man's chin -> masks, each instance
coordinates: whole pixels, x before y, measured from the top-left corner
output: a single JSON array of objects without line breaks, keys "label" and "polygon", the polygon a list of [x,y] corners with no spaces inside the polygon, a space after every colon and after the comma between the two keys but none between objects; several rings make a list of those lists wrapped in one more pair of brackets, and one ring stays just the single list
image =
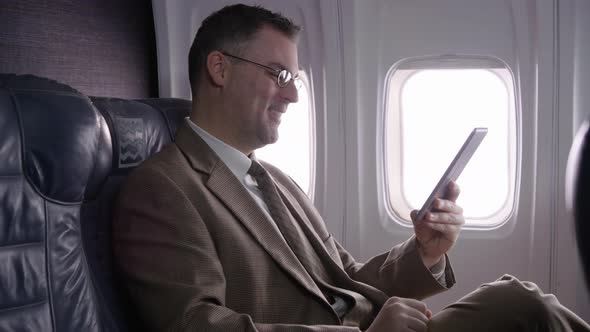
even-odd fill
[{"label": "man's chin", "polygon": [[271,133],[271,134],[266,136],[262,141],[262,145],[264,146],[276,143],[277,142],[279,137],[278,132],[274,132],[276,133]]},{"label": "man's chin", "polygon": [[278,140],[278,136],[277,136],[270,138],[266,143],[265,145],[270,145],[276,143]]},{"label": "man's chin", "polygon": [[258,136],[258,141],[256,145],[257,145],[255,149],[256,150],[260,149],[272,144],[276,143],[278,140],[278,135],[267,135],[263,136]]}]

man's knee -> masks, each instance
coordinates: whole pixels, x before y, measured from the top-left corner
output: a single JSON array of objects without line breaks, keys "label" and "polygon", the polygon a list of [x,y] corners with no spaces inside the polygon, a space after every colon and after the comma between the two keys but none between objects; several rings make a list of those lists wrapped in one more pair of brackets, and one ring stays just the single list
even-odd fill
[{"label": "man's knee", "polygon": [[544,330],[547,316],[551,313],[549,296],[543,294],[535,284],[527,282],[522,282],[512,276],[506,275],[496,281],[481,286],[455,303],[452,304],[433,317],[429,327],[431,331],[470,331],[474,330],[483,331],[521,331]]},{"label": "man's knee", "polygon": [[548,314],[553,303],[557,302],[554,296],[545,294],[541,291],[537,285],[531,282],[521,281],[510,275],[505,275],[494,282],[482,285],[476,292],[476,301],[480,302],[487,311],[496,312],[498,316],[511,315],[534,317],[544,316]]}]

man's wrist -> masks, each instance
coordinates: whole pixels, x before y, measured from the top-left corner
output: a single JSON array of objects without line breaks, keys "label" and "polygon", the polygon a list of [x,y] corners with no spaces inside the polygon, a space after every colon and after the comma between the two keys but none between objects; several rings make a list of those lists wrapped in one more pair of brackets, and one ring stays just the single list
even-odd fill
[{"label": "man's wrist", "polygon": [[431,268],[439,263],[444,255],[443,255],[436,257],[430,257],[426,255],[422,247],[419,247],[418,250],[420,254],[422,261],[426,268],[431,269]]}]

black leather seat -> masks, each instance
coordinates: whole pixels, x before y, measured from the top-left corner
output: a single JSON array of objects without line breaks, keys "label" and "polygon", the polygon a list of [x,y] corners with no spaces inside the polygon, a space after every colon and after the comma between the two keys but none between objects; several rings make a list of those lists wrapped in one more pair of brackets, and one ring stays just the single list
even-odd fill
[{"label": "black leather seat", "polygon": [[574,218],[577,242],[588,288],[590,291],[590,186],[590,119],[588,119],[582,125],[578,131],[569,154],[567,169],[566,190],[566,198],[568,207],[573,211]]},{"label": "black leather seat", "polygon": [[130,170],[171,141],[180,121],[190,111],[190,101],[177,99],[153,99],[138,101],[107,98],[88,98],[68,86],[39,77],[0,74],[0,331],[118,331],[141,330],[141,324],[135,318],[132,306],[127,303],[124,290],[113,265],[110,238],[112,206],[120,184]]}]

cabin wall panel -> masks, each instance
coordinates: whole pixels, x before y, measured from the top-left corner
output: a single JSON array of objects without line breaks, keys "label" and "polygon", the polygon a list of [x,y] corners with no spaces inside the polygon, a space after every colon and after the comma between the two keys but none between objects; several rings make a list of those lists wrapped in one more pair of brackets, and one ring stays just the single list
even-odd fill
[{"label": "cabin wall panel", "polygon": [[575,0],[574,17],[575,24],[574,31],[574,106],[575,114],[574,127],[578,128],[581,123],[590,115],[590,61],[587,60],[590,59],[590,22],[590,1],[584,0]]},{"label": "cabin wall panel", "polygon": [[80,1],[64,0],[54,1],[32,0],[0,0],[0,73],[32,74],[42,76],[68,84],[85,94],[92,95],[127,98],[138,98],[157,97],[156,51],[152,10],[150,0],[131,0],[127,1],[107,0],[90,0]]}]

